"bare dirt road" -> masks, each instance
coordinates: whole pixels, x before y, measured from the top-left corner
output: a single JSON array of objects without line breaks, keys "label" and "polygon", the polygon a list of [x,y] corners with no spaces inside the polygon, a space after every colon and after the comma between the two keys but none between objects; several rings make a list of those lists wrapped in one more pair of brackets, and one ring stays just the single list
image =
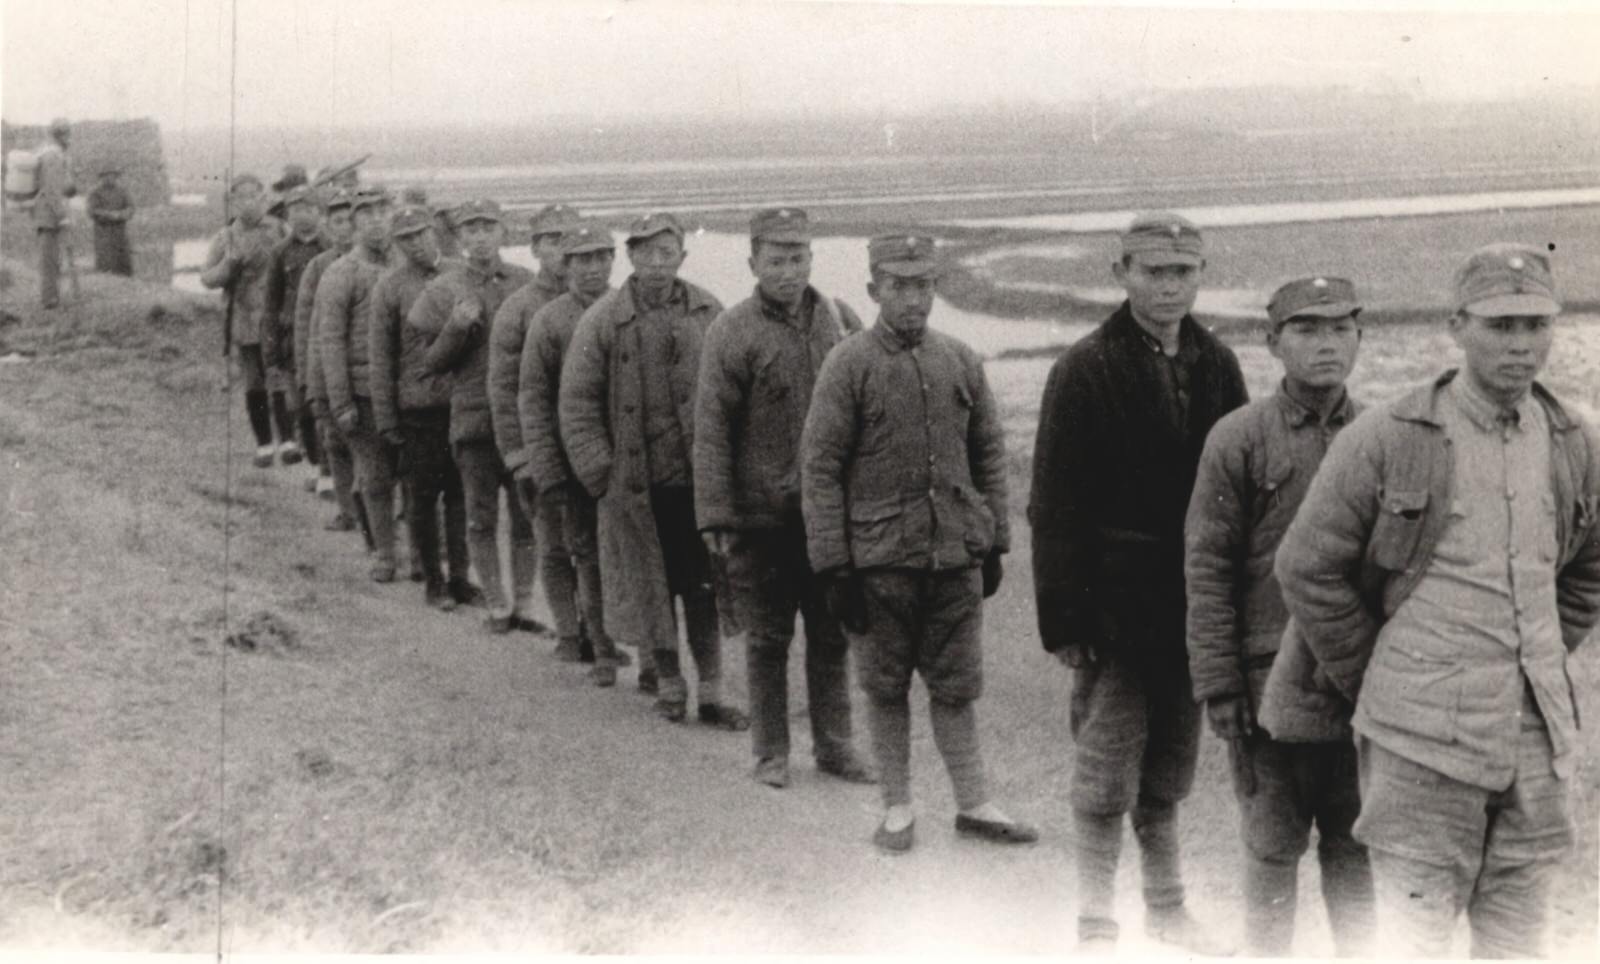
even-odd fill
[{"label": "bare dirt road", "polygon": [[[953,836],[951,802],[919,708],[913,754],[920,811],[917,850],[898,860],[874,853],[875,791],[820,778],[808,765],[802,700],[795,698],[796,783],[781,793],[751,783],[746,736],[657,722],[626,670],[617,690],[595,691],[578,668],[553,661],[549,637],[482,635],[474,614],[426,611],[415,584],[373,585],[354,537],[321,531],[326,506],[301,490],[302,470],[251,468],[241,405],[221,394],[216,311],[155,287],[86,277],[89,303],[41,320],[31,310],[32,276],[11,261],[15,284],[1,299],[0,353],[35,353],[29,361],[0,364],[0,906],[0,948],[78,947],[186,951],[229,951],[429,951],[1052,952],[1070,948],[1075,907],[1066,787],[1073,757],[1066,722],[1067,675],[1037,647],[1023,522],[1004,586],[987,610],[987,688],[979,716],[998,799],[1043,829],[1040,845],[997,851]],[[1216,743],[1205,740],[1200,783],[1182,818],[1192,904],[1225,930],[1240,917],[1236,817]],[[1553,951],[1582,958],[1595,952],[1595,739],[1574,786],[1583,843],[1568,861],[1553,916]],[[1311,862],[1303,869],[1300,950],[1329,950]],[[1163,952],[1139,938],[1136,869],[1129,860],[1120,883],[1128,956]],[[1595,718],[1593,646],[1581,667],[1586,716]],[[729,673],[742,700],[742,656],[729,644]]]}]

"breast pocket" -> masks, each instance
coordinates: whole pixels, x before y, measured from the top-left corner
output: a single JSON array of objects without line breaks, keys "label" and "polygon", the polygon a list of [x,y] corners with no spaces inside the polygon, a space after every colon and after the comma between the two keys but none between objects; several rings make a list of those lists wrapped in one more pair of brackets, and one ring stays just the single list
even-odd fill
[{"label": "breast pocket", "polygon": [[[1287,461],[1276,464],[1266,464],[1255,479],[1256,495],[1252,513],[1252,529],[1258,529],[1269,515],[1283,506],[1286,499],[1286,490],[1294,474],[1294,465]],[[1285,528],[1289,519],[1282,519],[1282,524]]]},{"label": "breast pocket", "polygon": [[1379,568],[1394,571],[1403,570],[1410,560],[1420,539],[1425,520],[1429,497],[1428,490],[1395,490],[1382,492],[1380,500],[1380,511],[1369,542],[1368,557]]}]

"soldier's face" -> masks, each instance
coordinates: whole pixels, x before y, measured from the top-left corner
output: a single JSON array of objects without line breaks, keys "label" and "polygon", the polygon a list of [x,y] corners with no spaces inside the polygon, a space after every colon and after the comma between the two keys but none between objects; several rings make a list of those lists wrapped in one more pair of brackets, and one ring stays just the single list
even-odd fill
[{"label": "soldier's face", "polygon": [[247,182],[233,189],[231,193],[231,202],[238,217],[247,224],[252,224],[261,219],[265,212],[265,197],[262,188],[258,185]]},{"label": "soldier's face", "polygon": [[904,277],[880,272],[868,286],[869,296],[879,305],[881,318],[896,332],[917,333],[925,329],[933,305],[936,288],[935,276]]},{"label": "soldier's face", "polygon": [[1353,367],[1361,336],[1355,316],[1347,315],[1339,318],[1322,318],[1311,316],[1301,316],[1289,319],[1280,329],[1268,336],[1268,348],[1284,365],[1285,377],[1291,385],[1320,389],[1335,389],[1344,383]]},{"label": "soldier's face", "polygon": [[483,219],[475,219],[460,225],[459,234],[462,244],[469,257],[475,260],[486,262],[497,256],[504,239],[504,228],[498,221]]},{"label": "soldier's face", "polygon": [[286,214],[292,230],[297,234],[306,237],[315,232],[321,219],[321,210],[316,205],[305,203],[295,203],[288,206]]},{"label": "soldier's face", "polygon": [[337,245],[343,246],[353,240],[354,228],[351,212],[346,208],[340,208],[329,212],[325,219],[325,229],[330,239]]},{"label": "soldier's face", "polygon": [[642,290],[647,294],[657,294],[666,290],[674,281],[686,255],[681,242],[675,234],[669,231],[663,231],[653,236],[636,241],[628,246],[628,255],[635,279]]},{"label": "soldier's face", "polygon": [[356,233],[363,243],[376,248],[388,244],[390,225],[390,209],[388,204],[368,204],[353,212],[353,220]]},{"label": "soldier's face", "polygon": [[411,232],[393,239],[396,247],[411,261],[425,264],[435,260],[437,253],[437,245],[433,230],[430,228]]},{"label": "soldier's face", "polygon": [[564,275],[564,260],[560,250],[560,234],[546,233],[534,237],[531,242],[531,251],[540,264],[541,270],[557,277]]},{"label": "soldier's face", "polygon": [[812,265],[812,252],[809,244],[761,241],[750,260],[750,266],[758,281],[758,287],[765,296],[781,304],[793,305],[799,302],[809,281]]},{"label": "soldier's face", "polygon": [[599,250],[572,254],[565,258],[565,266],[568,288],[588,298],[593,298],[603,294],[608,286],[614,262],[614,250]]},{"label": "soldier's face", "polygon": [[1114,276],[1126,292],[1134,315],[1151,322],[1163,325],[1176,325],[1192,308],[1198,293],[1203,265],[1181,264],[1168,264],[1146,252],[1132,254],[1125,262],[1117,262],[1113,267]]},{"label": "soldier's face", "polygon": [[1464,311],[1452,317],[1449,324],[1452,336],[1464,353],[1466,374],[1482,392],[1497,401],[1514,402],[1527,393],[1538,374],[1545,366],[1553,341],[1553,317],[1541,315],[1480,316]]}]

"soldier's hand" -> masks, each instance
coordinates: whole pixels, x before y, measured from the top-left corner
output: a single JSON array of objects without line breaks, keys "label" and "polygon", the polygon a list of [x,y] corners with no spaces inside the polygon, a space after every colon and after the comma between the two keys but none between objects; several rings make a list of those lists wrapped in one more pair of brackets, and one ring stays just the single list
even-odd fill
[{"label": "soldier's hand", "polygon": [[1071,669],[1080,670],[1097,662],[1099,657],[1090,643],[1070,643],[1053,653],[1060,663]]},{"label": "soldier's hand", "polygon": [[733,541],[733,532],[726,529],[710,529],[701,533],[702,539],[709,554],[718,558],[724,558],[729,555]]},{"label": "soldier's hand", "polygon": [[1001,559],[1002,553],[996,550],[990,552],[982,564],[982,596],[986,599],[992,597],[998,589],[1002,581],[1003,575],[1003,568]]},{"label": "soldier's hand", "polygon": [[1217,737],[1224,740],[1240,740],[1250,735],[1254,728],[1251,711],[1247,699],[1242,696],[1235,696],[1212,699],[1206,702],[1206,712],[1211,728]]},{"label": "soldier's hand", "polygon": [[340,430],[347,434],[354,432],[359,428],[360,422],[359,412],[353,405],[342,409],[335,414],[335,421]]},{"label": "soldier's hand", "polygon": [[845,629],[857,634],[864,633],[868,627],[864,589],[859,576],[852,567],[842,567],[819,575],[823,582],[822,594],[824,606]]},{"label": "soldier's hand", "polygon": [[404,443],[404,434],[397,428],[387,428],[379,431],[379,436],[384,443],[394,449],[399,449],[403,447]]},{"label": "soldier's hand", "polygon": [[468,296],[456,300],[451,313],[450,323],[460,327],[473,327],[481,322],[483,313],[482,303],[476,298]]}]

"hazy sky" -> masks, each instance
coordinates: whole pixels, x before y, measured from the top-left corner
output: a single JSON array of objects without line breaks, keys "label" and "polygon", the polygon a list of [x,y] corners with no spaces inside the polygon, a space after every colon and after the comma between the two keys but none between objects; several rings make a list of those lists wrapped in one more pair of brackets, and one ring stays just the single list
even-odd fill
[{"label": "hazy sky", "polygon": [[[516,122],[562,114],[735,116],[751,112],[904,109],[1001,101],[1052,103],[1151,87],[1261,83],[1344,83],[1362,87],[1400,87],[1426,96],[1471,97],[1600,83],[1600,3],[1566,2],[1301,4],[1221,3],[1183,9],[1138,5],[889,3],[677,0],[520,0],[238,0],[237,120],[242,126]],[[230,0],[0,0],[3,4],[3,114],[9,121],[38,122],[58,113],[80,118],[154,115],[169,131],[228,123]]]}]

